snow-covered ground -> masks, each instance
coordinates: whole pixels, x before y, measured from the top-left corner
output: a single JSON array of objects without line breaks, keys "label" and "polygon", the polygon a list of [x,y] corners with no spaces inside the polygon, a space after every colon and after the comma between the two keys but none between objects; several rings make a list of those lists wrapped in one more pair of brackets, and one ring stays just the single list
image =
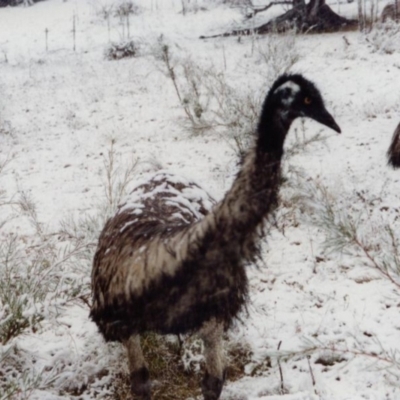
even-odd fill
[{"label": "snow-covered ground", "polygon": [[[105,20],[101,15],[114,0],[47,0],[30,7],[0,8],[0,205],[1,277],[7,276],[4,245],[16,237],[29,266],[39,253],[59,283],[50,294],[24,313],[35,315],[39,306],[42,320],[0,345],[0,399],[68,399],[76,393],[84,400],[105,394],[119,368],[126,368],[120,347],[113,345],[106,346],[88,316],[88,307],[72,295],[70,300],[56,298],[71,282],[79,288],[79,298],[88,298],[91,260],[72,256],[95,237],[100,227],[75,232],[77,237],[66,233],[61,222],[94,218],[101,224],[106,202],[111,209],[116,200],[110,201],[106,173],[112,155],[115,162],[114,187],[132,162],[140,161],[134,171],[134,179],[159,165],[193,179],[218,199],[222,198],[235,174],[237,157],[233,138],[213,131],[195,135],[183,123],[185,115],[159,55],[161,41],[168,44],[178,74],[183,60],[191,59],[194,66],[220,71],[227,83],[241,94],[266,94],[274,71],[290,60],[289,71],[302,73],[317,84],[343,133],[339,136],[311,121],[297,121],[289,134],[288,147],[296,146],[301,150],[284,160],[289,183],[283,189],[277,227],[273,227],[266,241],[263,264],[249,271],[251,286],[250,314],[229,333],[233,342],[246,343],[252,351],[243,379],[226,384],[221,399],[310,400],[400,400],[400,275],[393,274],[393,283],[373,265],[391,250],[386,225],[391,224],[395,240],[400,238],[398,173],[386,167],[385,153],[396,125],[400,122],[400,41],[388,43],[381,33],[366,35],[350,32],[325,35],[291,36],[288,41],[278,37],[198,39],[200,35],[214,34],[237,27],[243,19],[240,9],[203,0],[206,9],[181,15],[181,0],[137,0],[142,12],[130,17],[129,36],[139,45],[138,56],[109,62],[103,55],[111,40],[118,43],[129,35],[116,16]],[[311,208],[296,196],[302,188],[316,203],[323,187],[338,214],[356,220],[368,251],[345,247],[343,252],[325,252],[323,243],[328,234],[319,223],[318,204]],[[356,13],[356,4],[334,4],[334,10],[353,17]],[[320,132],[326,140],[313,142],[303,148],[298,143]],[[9,382],[19,385],[18,391],[1,392]],[[3,303],[0,320],[4,325],[8,311]],[[268,356],[271,360],[270,368],[258,368]],[[267,63],[266,55],[274,49],[279,49]],[[290,172],[294,168],[301,172],[302,178]],[[15,204],[23,193],[22,207]]]}]

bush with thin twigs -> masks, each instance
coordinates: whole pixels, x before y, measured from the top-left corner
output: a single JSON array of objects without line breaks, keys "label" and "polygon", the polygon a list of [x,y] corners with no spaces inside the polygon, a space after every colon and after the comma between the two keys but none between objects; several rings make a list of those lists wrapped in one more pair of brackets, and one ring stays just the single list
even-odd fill
[{"label": "bush with thin twigs", "polygon": [[[255,55],[257,62],[263,65],[263,74],[267,82],[272,82],[280,75],[287,72],[299,61],[300,57],[297,47],[297,35],[296,30],[289,30],[283,33],[270,34],[256,42],[256,48]],[[285,48],[285,52],[281,50]]]},{"label": "bush with thin twigs", "polygon": [[[8,196],[6,190],[2,189],[0,185],[0,209],[2,212],[7,206],[8,208],[12,205],[12,201]],[[4,159],[0,160],[0,178],[5,174],[7,167],[10,163],[13,157],[9,156]],[[0,218],[0,229],[8,222],[13,218],[13,216],[9,214],[8,217],[4,217]],[[3,211],[2,215],[5,215]]]},{"label": "bush with thin twigs", "polygon": [[126,40],[128,41],[123,41],[119,43],[111,43],[106,49],[104,53],[106,59],[111,60],[119,60],[123,58],[128,58],[136,56],[138,51],[138,48],[136,44],[133,40]]},{"label": "bush with thin twigs", "polygon": [[387,54],[392,54],[400,51],[400,24],[392,20],[389,20],[383,23],[377,23],[369,33],[365,35],[365,40],[370,46],[372,52]]},{"label": "bush with thin twigs", "polygon": [[[350,362],[356,358],[363,358],[370,361],[371,368],[374,368],[386,371],[386,379],[391,380],[393,384],[397,386],[398,379],[400,378],[400,354],[398,351],[386,348],[376,339],[372,340],[376,346],[373,350],[366,350],[363,344],[353,337],[353,343],[350,345],[344,341],[340,342],[333,341],[324,342],[314,337],[304,337],[302,340],[303,344],[300,348],[291,350],[270,350],[265,353],[266,359],[270,365],[281,365],[281,369],[285,372],[285,364],[291,361],[296,361],[303,360],[305,367],[308,363],[308,369],[313,386],[317,383],[315,377],[313,370],[316,365],[320,365],[324,368],[330,367],[336,364],[345,364]],[[282,374],[281,377],[281,388],[284,388],[284,382]]]},{"label": "bush with thin twigs", "polygon": [[14,130],[10,122],[2,119],[0,115],[0,135],[8,135],[12,136],[14,132]]},{"label": "bush with thin twigs", "polygon": [[38,233],[39,240],[28,244],[26,239],[21,238],[14,234],[10,234],[3,238],[0,247],[0,343],[4,345],[26,331],[34,332],[39,329],[41,321],[57,313],[57,308],[61,307],[71,300],[79,298],[89,282],[84,280],[73,271],[72,267],[76,267],[81,261],[87,248],[86,243],[78,243],[60,246],[57,240],[53,240],[42,232]]},{"label": "bush with thin twigs", "polygon": [[[87,254],[90,250],[90,246],[82,241],[73,243],[61,241],[55,236],[44,231],[40,223],[32,220],[37,217],[34,209],[29,210],[25,207],[32,207],[32,203],[25,200],[23,212],[34,228],[40,227],[35,238],[21,237],[14,233],[3,235],[0,247],[0,367],[0,393],[6,393],[4,399],[12,397],[14,393],[28,397],[29,392],[38,386],[41,380],[40,374],[36,375],[31,371],[27,362],[27,354],[19,352],[16,345],[18,337],[26,333],[35,333],[41,329],[42,323],[54,320],[68,303],[75,301],[80,302],[82,296],[89,293],[89,278],[87,274],[78,273],[78,269],[87,262]],[[13,377],[2,381],[2,376]],[[19,207],[17,202],[13,207]]]},{"label": "bush with thin twigs", "polygon": [[115,4],[107,1],[102,0],[104,1],[98,1],[93,5],[95,14],[99,16],[101,18],[107,21],[111,20],[110,19],[114,14]]},{"label": "bush with thin twigs", "polygon": [[171,79],[177,96],[185,114],[185,126],[191,129],[194,134],[200,134],[211,131],[221,135],[225,139],[233,140],[237,152],[240,153],[244,151],[252,137],[257,122],[263,94],[249,94],[238,91],[229,85],[224,74],[217,71],[214,67],[204,68],[196,64],[189,58],[179,60],[172,54],[170,45],[160,41],[155,56],[163,62],[167,77]]},{"label": "bush with thin twigs", "polygon": [[[210,131],[218,134],[233,145],[236,152],[242,154],[249,145],[253,138],[264,95],[263,90],[252,91],[233,87],[227,80],[225,73],[216,69],[213,65],[204,67],[196,63],[189,57],[185,56],[181,58],[175,53],[174,47],[166,42],[164,38],[160,37],[154,52],[155,57],[163,63],[163,71],[173,84],[174,89],[185,115],[185,125],[195,134],[201,134]],[[296,49],[295,32],[290,32],[285,35],[274,38],[262,43],[257,46],[257,60],[264,65],[263,79],[271,83],[278,75],[288,71],[299,59]],[[281,52],[282,45],[289,51]]]},{"label": "bush with thin twigs", "polygon": [[183,15],[185,15],[189,13],[196,13],[200,11],[207,11],[212,4],[208,1],[206,0],[181,0],[182,14]]},{"label": "bush with thin twigs", "polygon": [[[104,172],[103,176],[105,204],[99,205],[95,214],[77,219],[70,218],[60,222],[61,230],[55,234],[48,233],[43,224],[39,221],[34,201],[24,192],[10,200],[3,192],[4,203],[0,199],[0,207],[14,208],[23,219],[29,222],[35,233],[34,237],[22,237],[15,233],[3,234],[0,244],[0,400],[11,399],[16,394],[27,397],[31,391],[40,387],[50,388],[55,385],[67,393],[76,394],[88,387],[88,381],[71,377],[72,365],[60,360],[44,372],[29,368],[29,359],[35,358],[31,354],[18,348],[18,338],[25,333],[39,332],[43,324],[47,325],[53,321],[57,322],[68,304],[74,303],[90,308],[90,276],[91,262],[98,235],[108,216],[113,213],[128,189],[128,185],[132,181],[137,160],[133,160],[127,167],[123,166],[112,139],[109,149],[104,157]],[[85,354],[88,360],[81,360],[82,366],[87,361],[90,365],[92,354]],[[98,379],[102,379],[101,375],[88,378],[94,384]],[[100,372],[92,368],[95,374]]]},{"label": "bush with thin twigs", "polygon": [[103,184],[105,192],[108,211],[109,215],[114,213],[118,205],[127,192],[130,184],[135,177],[135,170],[138,164],[139,159],[134,158],[122,168],[123,163],[115,148],[116,140],[111,138],[109,148],[106,155],[103,158],[105,180]]},{"label": "bush with thin twigs", "polygon": [[110,143],[108,149],[103,157],[102,182],[105,200],[94,206],[92,212],[81,214],[77,217],[73,215],[68,216],[60,221],[60,228],[58,233],[66,240],[74,244],[86,243],[89,251],[85,254],[83,271],[76,268],[77,273],[80,273],[86,276],[85,284],[80,291],[79,297],[85,304],[89,306],[90,298],[90,282],[88,282],[94,252],[99,234],[107,221],[116,211],[123,198],[128,192],[131,184],[136,177],[136,170],[139,160],[134,158],[128,162],[123,162],[115,147],[116,143],[115,139],[110,139]]},{"label": "bush with thin twigs", "polygon": [[395,232],[399,230],[394,221],[390,222],[384,221],[376,208],[369,205],[374,203],[358,192],[360,203],[367,206],[356,210],[352,205],[344,208],[342,203],[321,184],[310,182],[306,185],[307,194],[302,197],[302,201],[312,209],[310,216],[312,223],[322,229],[325,234],[323,246],[326,252],[345,252],[351,255],[364,258],[366,267],[371,268],[393,284],[400,291],[400,245]]},{"label": "bush with thin twigs", "polygon": [[94,212],[81,215],[77,218],[70,216],[60,221],[60,233],[67,238],[77,241],[82,240],[89,242],[94,246],[97,244],[97,240],[101,230],[107,221],[116,211],[123,198],[129,191],[130,186],[136,177],[136,169],[140,159],[132,158],[129,162],[123,161],[116,148],[116,139],[110,139],[109,147],[103,157],[103,162],[102,177],[101,177],[105,200],[94,206]]},{"label": "bush with thin twigs", "polygon": [[136,4],[130,0],[124,0],[126,1],[122,1],[114,7],[114,15],[119,18],[126,17],[130,15],[136,15],[140,14],[141,10],[141,8]]},{"label": "bush with thin twigs", "polygon": [[0,400],[28,399],[34,389],[38,388],[41,383],[41,379],[40,375],[29,369],[29,367],[23,359],[23,352],[16,345],[9,345],[0,347]]},{"label": "bush with thin twigs", "polygon": [[106,21],[107,25],[109,43],[111,40],[111,29],[113,25],[113,18],[117,18],[119,21],[120,30],[118,30],[121,39],[121,43],[111,43],[105,51],[106,58],[111,59],[117,59],[134,56],[137,50],[134,42],[130,38],[131,15],[138,15],[142,12],[142,8],[134,2],[130,0],[121,0],[117,2],[110,2],[103,0],[98,0],[93,5],[94,13],[102,19]]},{"label": "bush with thin twigs", "polygon": [[135,2],[131,0],[120,0],[112,2],[105,0],[97,0],[93,4],[94,11],[98,16],[107,21],[111,20],[111,17],[115,17],[123,19],[132,15],[137,15],[142,12],[142,8]]}]

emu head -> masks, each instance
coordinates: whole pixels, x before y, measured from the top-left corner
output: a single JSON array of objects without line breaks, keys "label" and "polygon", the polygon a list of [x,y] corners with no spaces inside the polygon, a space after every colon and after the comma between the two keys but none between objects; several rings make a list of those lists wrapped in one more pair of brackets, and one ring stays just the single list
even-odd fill
[{"label": "emu head", "polygon": [[388,164],[392,166],[394,168],[399,168],[400,166],[400,122],[399,124],[394,132],[391,143],[387,152],[388,162]]},{"label": "emu head", "polygon": [[326,109],[321,94],[314,84],[299,74],[288,75],[284,74],[275,81],[266,98],[258,127],[259,143],[267,147],[279,149],[283,144],[286,135],[292,122],[299,117],[308,117],[340,133],[340,128],[332,116]]},{"label": "emu head", "polygon": [[283,75],[276,81],[272,89],[277,105],[280,105],[282,117],[292,121],[298,117],[307,117],[313,119],[322,124],[323,124],[339,133],[341,132],[340,128],[331,115],[326,109],[321,94],[314,84],[300,75]]}]

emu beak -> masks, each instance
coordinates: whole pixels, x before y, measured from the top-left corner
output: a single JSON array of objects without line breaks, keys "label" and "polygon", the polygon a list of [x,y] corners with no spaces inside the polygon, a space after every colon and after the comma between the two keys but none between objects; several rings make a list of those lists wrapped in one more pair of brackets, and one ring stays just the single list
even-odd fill
[{"label": "emu beak", "polygon": [[339,133],[341,133],[341,129],[340,128],[330,113],[325,109],[319,111],[317,115],[314,116],[314,119],[320,123],[330,128]]}]

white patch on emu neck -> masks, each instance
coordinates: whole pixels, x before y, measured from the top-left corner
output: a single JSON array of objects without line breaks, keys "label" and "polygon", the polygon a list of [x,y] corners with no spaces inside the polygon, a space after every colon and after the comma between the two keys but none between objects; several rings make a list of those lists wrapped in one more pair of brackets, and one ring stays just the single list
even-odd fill
[{"label": "white patch on emu neck", "polygon": [[288,94],[282,95],[282,103],[287,107],[291,105],[296,95],[300,90],[300,86],[295,83],[291,81],[287,81],[276,89],[274,93],[276,94],[282,91],[288,92],[286,93]]}]

